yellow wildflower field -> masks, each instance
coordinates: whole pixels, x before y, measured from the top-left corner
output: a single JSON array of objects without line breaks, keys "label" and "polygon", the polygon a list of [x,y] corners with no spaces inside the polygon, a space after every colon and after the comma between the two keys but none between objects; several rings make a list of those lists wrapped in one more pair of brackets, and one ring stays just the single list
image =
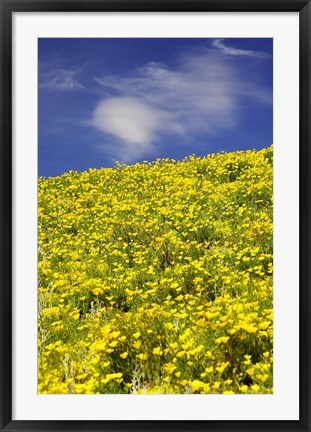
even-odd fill
[{"label": "yellow wildflower field", "polygon": [[213,154],[203,157],[190,156],[182,161],[163,159],[129,166],[117,163],[114,168],[94,169],[81,173],[71,171],[58,177],[38,179],[38,390],[40,394],[61,393],[72,394],[137,393],[204,394],[273,393],[273,287],[272,283],[273,261],[272,238],[273,232],[272,207],[273,146],[262,150]]}]

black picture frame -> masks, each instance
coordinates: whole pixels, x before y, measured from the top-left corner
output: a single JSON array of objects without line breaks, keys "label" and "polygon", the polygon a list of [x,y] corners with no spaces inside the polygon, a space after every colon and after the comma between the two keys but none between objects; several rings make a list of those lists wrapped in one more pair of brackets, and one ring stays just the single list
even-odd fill
[{"label": "black picture frame", "polygon": [[[0,158],[1,167],[0,208],[1,227],[0,234],[1,245],[0,254],[0,305],[1,309],[0,350],[1,359],[0,374],[0,419],[1,431],[62,431],[73,430],[96,431],[100,430],[107,431],[164,431],[169,430],[188,431],[192,430],[221,431],[239,430],[260,431],[311,431],[310,422],[310,364],[310,268],[310,178],[311,112],[310,108],[311,98],[311,1],[301,0],[170,0],[152,0],[148,1],[138,0],[95,0],[91,1],[79,0],[71,1],[31,0],[0,0],[1,54],[1,62],[0,71],[1,75]],[[299,324],[300,328],[299,339],[300,346],[299,361],[300,415],[297,421],[173,421],[34,421],[12,420],[12,260],[12,166],[12,16],[14,12],[76,12],[112,11],[117,12],[135,11],[140,12],[201,12],[206,11],[229,12],[299,12],[300,52],[300,86],[299,179],[300,183],[299,196],[300,202],[299,249],[300,255]]]}]

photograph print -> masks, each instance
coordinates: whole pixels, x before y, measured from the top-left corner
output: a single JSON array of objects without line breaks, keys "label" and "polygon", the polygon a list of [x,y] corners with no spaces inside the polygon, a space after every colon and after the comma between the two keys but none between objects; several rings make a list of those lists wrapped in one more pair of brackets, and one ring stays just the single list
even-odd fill
[{"label": "photograph print", "polygon": [[273,38],[38,38],[38,394],[273,394]]}]

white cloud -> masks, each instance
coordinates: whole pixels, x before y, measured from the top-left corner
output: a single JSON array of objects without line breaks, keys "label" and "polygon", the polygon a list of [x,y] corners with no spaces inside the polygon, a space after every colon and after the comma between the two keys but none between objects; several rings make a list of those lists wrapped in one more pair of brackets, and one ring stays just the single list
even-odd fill
[{"label": "white cloud", "polygon": [[136,144],[143,145],[144,143],[152,141],[154,132],[159,125],[160,117],[160,113],[154,109],[150,108],[140,101],[134,98],[126,97],[121,97],[117,98],[111,98],[101,101],[94,112],[92,124],[100,130],[112,134],[125,141],[128,141]]},{"label": "white cloud", "polygon": [[271,92],[248,76],[248,71],[244,73],[232,60],[217,50],[210,49],[202,52],[189,54],[180,59],[178,65],[174,70],[161,63],[151,62],[130,74],[122,76],[118,75],[99,77],[94,78],[104,92],[111,95],[101,100],[93,113],[91,124],[99,130],[110,135],[116,145],[108,147],[110,154],[119,159],[128,162],[153,151],[155,142],[160,141],[163,134],[175,134],[181,144],[186,141],[190,142],[194,134],[200,133],[206,136],[217,133],[223,129],[235,126],[239,113],[239,106],[243,98],[248,98],[259,103],[271,103]]},{"label": "white cloud", "polygon": [[41,79],[40,83],[40,87],[55,90],[67,90],[82,89],[83,85],[76,79],[76,71],[72,71],[63,69],[53,69],[49,70],[41,71],[40,77]]},{"label": "white cloud", "polygon": [[99,103],[94,112],[91,124],[101,131],[109,134],[118,139],[118,143],[109,147],[111,152],[113,150],[115,154],[118,158],[122,157],[122,161],[128,161],[135,157],[136,154],[142,155],[146,154],[153,149],[154,134],[159,124],[160,118],[160,114],[155,110],[148,107],[142,102],[134,98],[126,97],[118,97],[103,100]]},{"label": "white cloud", "polygon": [[149,105],[145,102],[134,97],[113,97],[101,101],[96,108],[93,114],[91,124],[99,130],[112,135],[120,140],[118,149],[114,146],[114,151],[125,160],[130,160],[138,154],[142,156],[153,150],[153,142],[158,138],[156,134],[158,130],[162,130],[178,132],[179,125],[173,121],[172,115]]},{"label": "white cloud", "polygon": [[214,47],[220,50],[223,54],[237,56],[244,56],[253,57],[261,59],[269,58],[268,54],[263,52],[250,50],[244,50],[226,46],[223,39],[217,39],[212,42],[213,47]]}]

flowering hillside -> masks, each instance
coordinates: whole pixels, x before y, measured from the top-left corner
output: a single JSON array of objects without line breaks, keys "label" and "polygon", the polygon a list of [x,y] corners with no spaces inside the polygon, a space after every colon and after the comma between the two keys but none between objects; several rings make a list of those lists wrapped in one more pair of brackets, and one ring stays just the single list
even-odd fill
[{"label": "flowering hillside", "polygon": [[38,393],[272,393],[273,304],[272,285],[272,172],[273,146],[259,151],[222,153],[201,158],[192,156],[182,161],[165,159],[129,166],[117,164],[115,168],[93,169],[83,173],[71,172],[55,178],[39,178],[38,187],[39,208],[38,213],[38,301],[39,319],[38,346],[39,368]]}]

